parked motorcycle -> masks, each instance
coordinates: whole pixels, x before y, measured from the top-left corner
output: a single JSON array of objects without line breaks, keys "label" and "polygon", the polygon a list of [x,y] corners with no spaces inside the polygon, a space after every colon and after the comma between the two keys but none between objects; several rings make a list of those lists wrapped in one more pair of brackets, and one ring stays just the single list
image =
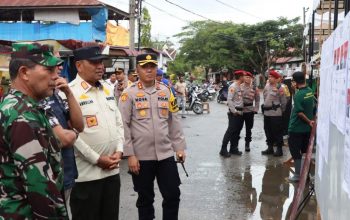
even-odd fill
[{"label": "parked motorcycle", "polygon": [[204,89],[197,94],[199,99],[203,102],[207,102],[208,100],[212,99],[212,97],[209,92],[207,88],[205,89]]},{"label": "parked motorcycle", "polygon": [[[188,96],[186,102],[186,107],[185,105],[186,111],[192,111],[197,114],[202,114],[203,112],[203,104],[201,100],[199,98],[195,91],[195,87],[190,87],[188,90]],[[180,105],[179,107],[180,109],[181,110],[183,106]]]}]

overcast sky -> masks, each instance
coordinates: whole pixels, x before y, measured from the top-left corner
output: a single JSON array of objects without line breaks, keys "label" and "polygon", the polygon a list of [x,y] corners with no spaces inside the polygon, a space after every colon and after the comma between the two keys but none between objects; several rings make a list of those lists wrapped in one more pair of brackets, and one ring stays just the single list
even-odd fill
[{"label": "overcast sky", "polygon": [[[231,21],[235,23],[243,23],[252,24],[266,20],[275,19],[282,16],[290,18],[300,17],[302,23],[303,11],[303,7],[310,8],[307,14],[306,21],[308,20],[309,12],[311,11],[313,0],[168,0],[169,2],[165,0],[143,0],[143,6],[149,10],[152,21],[152,29],[151,31],[152,37],[161,40],[169,39],[175,41],[172,37],[175,34],[181,32],[181,28],[186,25],[188,21],[211,19],[217,21]],[[123,10],[128,11],[128,0],[114,0]],[[176,4],[184,8],[182,9],[168,2]],[[192,13],[185,11],[187,10],[194,12]],[[193,14],[198,14],[199,16]]]}]

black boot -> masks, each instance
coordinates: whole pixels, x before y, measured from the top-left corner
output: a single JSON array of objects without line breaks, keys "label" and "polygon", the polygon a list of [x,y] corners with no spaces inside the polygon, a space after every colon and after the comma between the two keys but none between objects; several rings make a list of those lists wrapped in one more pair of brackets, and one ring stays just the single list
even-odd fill
[{"label": "black boot", "polygon": [[242,152],[238,150],[238,147],[231,147],[229,153],[233,155],[240,155],[238,156],[242,155]]},{"label": "black boot", "polygon": [[245,150],[246,152],[250,152],[250,144],[251,143],[247,142],[245,144]]},{"label": "black boot", "polygon": [[261,150],[262,155],[270,155],[274,154],[273,146],[272,145],[268,145],[268,148],[266,150],[262,151]]},{"label": "black boot", "polygon": [[275,157],[279,157],[283,156],[283,153],[282,146],[279,146],[274,154]]},{"label": "black boot", "polygon": [[220,153],[219,153],[222,157],[227,158],[231,156],[230,153],[227,152],[227,149],[223,148],[221,148]]}]

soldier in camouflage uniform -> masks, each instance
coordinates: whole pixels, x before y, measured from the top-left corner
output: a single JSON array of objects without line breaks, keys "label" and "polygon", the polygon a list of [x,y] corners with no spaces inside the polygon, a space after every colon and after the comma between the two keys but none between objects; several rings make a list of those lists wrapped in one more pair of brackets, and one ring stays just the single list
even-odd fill
[{"label": "soldier in camouflage uniform", "polygon": [[13,47],[10,64],[10,75],[12,82],[12,89],[4,97],[0,105],[0,136],[0,171],[0,215],[2,219],[67,219],[67,214],[62,194],[63,186],[63,176],[59,143],[55,137],[46,117],[47,113],[39,104],[39,100],[52,95],[55,87],[55,81],[58,77],[57,72],[57,66],[61,64],[62,60],[54,56],[47,45],[15,43]]},{"label": "soldier in camouflage uniform", "polygon": [[[274,156],[282,156],[283,154],[282,148],[283,144],[283,124],[282,115],[285,110],[286,106],[287,100],[284,90],[278,83],[279,78],[282,76],[274,70],[270,70],[269,75],[269,83],[265,87],[263,92],[264,100],[264,106],[263,104],[262,109],[264,116],[264,127],[268,148],[261,153],[264,155],[274,154]],[[275,143],[277,146],[276,152],[274,152],[273,147]]]}]

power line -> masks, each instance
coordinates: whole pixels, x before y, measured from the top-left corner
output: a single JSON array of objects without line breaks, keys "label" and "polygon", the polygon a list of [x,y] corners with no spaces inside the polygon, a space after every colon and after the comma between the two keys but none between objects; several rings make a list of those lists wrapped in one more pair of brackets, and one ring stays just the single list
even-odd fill
[{"label": "power line", "polygon": [[164,10],[159,8],[159,7],[154,6],[154,5],[149,3],[145,1],[143,2],[145,3],[156,9],[165,13],[172,17],[173,17],[184,22],[188,23],[189,22],[176,16],[172,14],[171,14]]},{"label": "power line", "polygon": [[213,22],[220,23],[220,22],[215,21],[199,14],[192,11],[183,7],[182,6],[172,2],[168,0],[164,0],[167,2],[180,8],[183,10],[184,10],[190,13],[205,19]]},{"label": "power line", "polygon": [[242,13],[246,14],[259,19],[263,19],[264,20],[263,18],[259,17],[249,13],[250,12],[247,12],[233,6],[219,0],[215,0],[215,1],[224,5],[228,7],[238,11]]}]

